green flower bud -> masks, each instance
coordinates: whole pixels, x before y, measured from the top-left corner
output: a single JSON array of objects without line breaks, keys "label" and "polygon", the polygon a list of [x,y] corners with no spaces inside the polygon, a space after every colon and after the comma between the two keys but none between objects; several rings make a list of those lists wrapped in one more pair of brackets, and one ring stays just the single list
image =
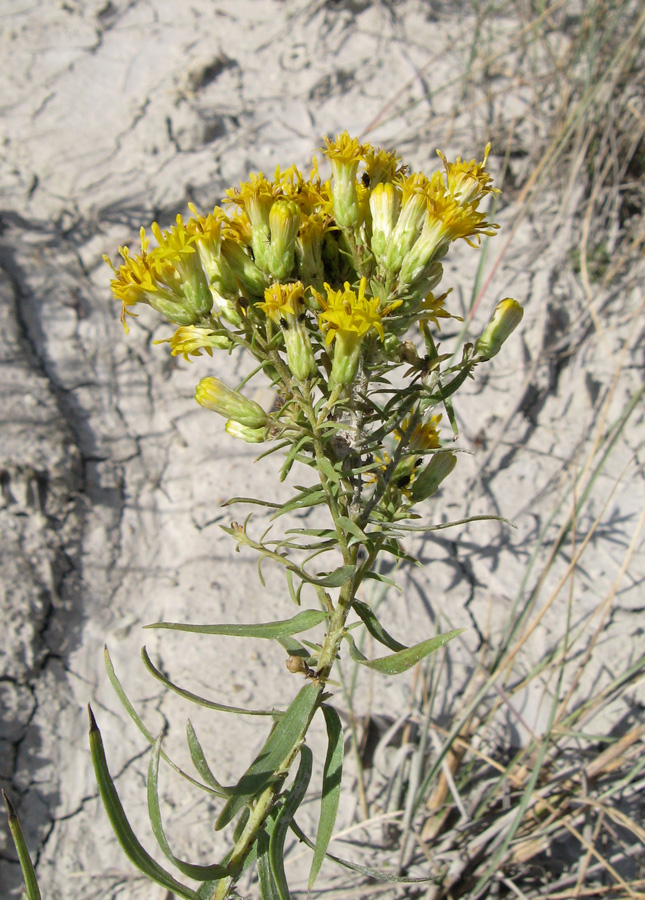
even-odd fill
[{"label": "green flower bud", "polygon": [[248,443],[261,443],[265,441],[266,437],[266,428],[252,428],[230,419],[226,422],[225,431],[231,436],[243,440]]},{"label": "green flower bud", "polygon": [[267,282],[262,272],[250,256],[237,242],[231,239],[225,239],[222,244],[223,254],[231,269],[238,283],[244,292],[252,296],[262,296]]},{"label": "green flower bud", "polygon": [[376,185],[371,193],[369,202],[372,219],[372,228],[371,249],[377,262],[381,262],[385,256],[393,231],[399,217],[401,202],[400,193],[392,183],[385,184],[381,183]]},{"label": "green flower bud", "polygon": [[497,354],[506,340],[519,324],[523,316],[523,309],[518,302],[510,298],[505,298],[497,304],[492,318],[481,336],[475,343],[475,355],[482,360],[489,360]]},{"label": "green flower bud", "polygon": [[395,226],[391,234],[383,261],[384,267],[393,275],[398,273],[405,257],[418,239],[426,215],[427,203],[425,195],[419,191],[410,195],[404,204]]},{"label": "green flower bud", "polygon": [[253,429],[265,426],[268,421],[268,417],[264,410],[255,402],[232,390],[217,378],[211,377],[205,377],[199,383],[195,392],[195,398],[200,405],[240,424]]},{"label": "green flower bud", "polygon": [[416,477],[411,487],[411,498],[415,503],[426,499],[434,494],[443,480],[453,471],[457,461],[456,454],[449,451],[442,451],[433,455],[431,460]]},{"label": "green flower bud", "polygon": [[266,266],[271,276],[277,281],[282,281],[291,276],[294,265],[295,244],[300,224],[300,212],[298,207],[294,202],[287,200],[278,200],[272,205],[270,213],[270,243],[267,255]]}]

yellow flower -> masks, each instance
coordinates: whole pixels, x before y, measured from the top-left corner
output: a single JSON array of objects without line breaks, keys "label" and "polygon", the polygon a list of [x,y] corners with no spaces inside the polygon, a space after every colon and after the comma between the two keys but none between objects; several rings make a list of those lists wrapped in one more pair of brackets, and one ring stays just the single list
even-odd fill
[{"label": "yellow flower", "polygon": [[308,332],[305,324],[304,287],[301,281],[289,284],[275,283],[264,291],[265,301],[256,305],[274,322],[282,329],[287,355],[287,363],[291,372],[297,380],[302,381],[318,372]]},{"label": "yellow flower", "polygon": [[373,149],[370,144],[363,145],[363,152],[362,157],[364,161],[369,182],[369,186],[373,188],[377,185],[386,182],[392,182],[402,172],[398,167],[401,157],[394,151],[387,151],[381,148]]},{"label": "yellow flower", "polygon": [[452,288],[437,297],[431,292],[424,299],[419,308],[419,321],[424,322],[431,321],[440,332],[440,325],[438,319],[449,318],[453,318],[459,321],[463,321],[462,317],[454,315],[445,310],[444,303],[447,296],[452,292]]},{"label": "yellow flower", "polygon": [[365,293],[367,281],[364,277],[360,279],[358,295],[352,290],[349,282],[345,282],[343,290],[335,291],[325,282],[326,298],[316,292],[317,299],[324,311],[319,316],[321,329],[326,332],[326,342],[328,346],[337,335],[352,334],[361,339],[372,327],[384,340],[384,331],[382,325],[382,316],[379,312],[379,298],[366,298]]},{"label": "yellow flower", "polygon": [[333,140],[325,137],[325,148],[323,152],[331,162],[333,181],[332,196],[334,217],[340,229],[353,229],[359,227],[361,220],[361,214],[358,200],[356,176],[358,167],[364,156],[364,149],[356,137],[352,139],[346,130]]},{"label": "yellow flower", "polygon": [[288,284],[275,283],[265,290],[264,294],[265,300],[255,305],[277,324],[280,325],[280,319],[286,317],[286,315],[299,316],[304,310],[303,302],[304,286],[301,281]]},{"label": "yellow flower", "polygon": [[358,293],[352,290],[349,282],[345,282],[343,290],[335,291],[325,282],[326,298],[315,291],[315,296],[323,310],[319,315],[319,323],[322,331],[326,333],[326,344],[330,345],[335,340],[330,384],[347,385],[354,379],[358,370],[361,342],[364,336],[373,329],[383,341],[385,336],[382,322],[382,318],[402,303],[398,300],[379,313],[379,298],[367,298],[365,294],[367,282],[365,277],[360,279]]},{"label": "yellow flower", "polygon": [[485,169],[486,164],[491,147],[489,142],[485,148],[484,154],[481,164],[472,159],[470,162],[462,161],[460,157],[453,163],[449,163],[441,151],[436,150],[445,167],[447,185],[449,194],[461,204],[473,204],[477,205],[482,197],[490,193],[499,193],[499,189],[492,187],[492,177]]},{"label": "yellow flower", "polygon": [[178,328],[172,338],[153,342],[157,344],[170,343],[172,356],[183,355],[185,360],[190,361],[188,356],[201,356],[201,350],[204,349],[208,355],[212,357],[212,348],[227,349],[232,345],[230,339],[225,335],[217,334],[211,329],[205,327],[183,326]]},{"label": "yellow flower", "polygon": [[250,173],[248,182],[241,183],[240,187],[227,190],[225,202],[237,205],[248,218],[253,251],[255,262],[261,269],[265,266],[270,237],[270,227],[269,220],[271,208],[275,199],[281,194],[280,188],[267,180],[261,172],[257,174]]},{"label": "yellow flower", "polygon": [[145,303],[164,315],[177,324],[188,325],[195,323],[199,319],[199,314],[176,289],[182,284],[173,277],[171,286],[167,282],[168,272],[174,272],[172,265],[163,257],[158,248],[148,252],[149,241],[142,226],[140,230],[141,254],[134,257],[130,255],[129,247],[125,246],[118,248],[124,262],[116,269],[109,258],[105,254],[103,259],[112,269],[116,277],[110,282],[113,295],[122,303],[121,319],[125,332],[129,331],[126,320],[126,315],[133,315],[128,308],[138,303]]},{"label": "yellow flower", "polygon": [[[435,449],[440,446],[438,427],[443,414],[438,414],[431,417],[429,421],[425,423],[418,423],[413,430],[412,434],[407,438],[408,446],[411,452],[416,454],[425,450]],[[399,429],[395,430],[394,435],[396,439],[400,441],[410,427],[410,417],[403,420]]]}]

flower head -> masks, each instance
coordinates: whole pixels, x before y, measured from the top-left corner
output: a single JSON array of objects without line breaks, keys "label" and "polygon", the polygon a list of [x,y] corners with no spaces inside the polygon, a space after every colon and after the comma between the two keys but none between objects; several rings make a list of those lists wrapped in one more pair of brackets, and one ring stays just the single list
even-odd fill
[{"label": "flower head", "polygon": [[158,341],[154,343],[170,343],[172,356],[183,355],[185,360],[190,361],[189,357],[201,356],[202,348],[211,357],[213,348],[222,349],[228,349],[232,345],[230,340],[225,334],[218,334],[209,328],[193,326],[181,326],[170,339]]},{"label": "flower head", "polygon": [[482,197],[490,193],[499,193],[498,189],[492,187],[492,177],[485,168],[491,146],[489,142],[485,148],[484,154],[481,164],[472,159],[470,162],[462,161],[460,157],[453,163],[449,163],[443,153],[437,149],[437,153],[445,167],[446,178],[448,193],[461,204],[478,204]]}]

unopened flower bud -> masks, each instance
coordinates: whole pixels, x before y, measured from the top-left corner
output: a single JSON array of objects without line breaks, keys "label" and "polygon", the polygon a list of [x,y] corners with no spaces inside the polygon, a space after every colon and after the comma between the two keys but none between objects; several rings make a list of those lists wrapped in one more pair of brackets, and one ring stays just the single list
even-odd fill
[{"label": "unopened flower bud", "polygon": [[266,284],[264,275],[250,256],[235,240],[227,239],[222,242],[222,252],[232,271],[238,283],[244,292],[252,296],[262,296]]},{"label": "unopened flower bud", "polygon": [[245,441],[248,443],[263,443],[266,439],[266,430],[264,427],[254,428],[244,425],[234,420],[230,419],[226,422],[225,431],[231,436]]},{"label": "unopened flower bud", "polygon": [[442,451],[433,455],[431,460],[416,477],[411,487],[411,498],[415,503],[426,499],[434,494],[443,480],[453,471],[457,461],[456,455],[449,451]]},{"label": "unopened flower bud", "polygon": [[499,302],[496,307],[492,318],[481,336],[475,343],[475,355],[482,360],[489,360],[497,354],[506,340],[519,324],[523,316],[523,309],[518,302],[510,298],[506,298]]},{"label": "unopened flower bud", "polygon": [[249,428],[261,428],[266,425],[268,418],[266,413],[257,403],[230,389],[225,384],[215,377],[205,377],[199,383],[195,392],[195,398],[200,405]]},{"label": "unopened flower bud", "polygon": [[400,194],[392,183],[382,183],[376,185],[371,193],[369,202],[372,219],[372,230],[371,249],[378,263],[384,258],[393,231],[398,219],[401,205]]},{"label": "unopened flower bud", "polygon": [[417,240],[421,231],[426,214],[427,204],[425,195],[421,192],[413,192],[407,199],[399,216],[388,243],[383,263],[386,269],[393,274],[397,274],[405,258]]},{"label": "unopened flower bud", "polygon": [[270,244],[267,256],[267,267],[270,274],[277,282],[287,279],[293,272],[295,244],[300,224],[300,214],[298,206],[294,202],[287,200],[278,200],[272,205],[270,213]]}]

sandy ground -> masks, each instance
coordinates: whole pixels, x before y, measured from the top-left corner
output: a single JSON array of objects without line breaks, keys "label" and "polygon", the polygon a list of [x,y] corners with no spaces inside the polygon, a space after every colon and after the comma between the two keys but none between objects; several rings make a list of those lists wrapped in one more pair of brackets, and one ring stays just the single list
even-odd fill
[{"label": "sandy ground", "polygon": [[[253,449],[234,441],[190,398],[198,376],[215,373],[232,383],[244,370],[244,360],[223,358],[188,365],[151,344],[171,332],[145,311],[125,339],[101,254],[135,238],[140,224],[167,223],[192,200],[204,211],[249,172],[308,161],[324,136],[345,129],[398,149],[415,168],[435,168],[435,147],[471,158],[492,139],[491,168],[498,174],[511,131],[513,144],[507,190],[496,217],[503,229],[485,262],[490,272],[515,214],[516,184],[526,178],[522,148],[539,136],[539,121],[531,115],[529,77],[502,80],[523,67],[517,51],[501,54],[485,75],[490,90],[484,103],[479,75],[465,94],[455,80],[467,59],[475,25],[471,13],[451,3],[158,0],[5,0],[0,15],[5,64],[0,72],[2,121],[0,277],[2,427],[0,537],[2,580],[0,778],[19,810],[47,900],[164,897],[164,891],[139,880],[115,843],[97,797],[87,743],[86,703],[91,699],[132,821],[144,831],[146,744],[119,708],[103,668],[103,644],[108,643],[119,675],[153,732],[171,724],[166,747],[186,763],[182,722],[190,713],[224,783],[240,773],[262,738],[266,723],[188,709],[147,677],[137,654],[143,642],[172,678],[223,703],[269,707],[287,702],[295,687],[277,648],[140,631],[151,621],[264,621],[293,614],[279,574],[266,567],[267,589],[260,588],[251,554],[237,554],[217,525],[231,519],[219,502],[234,494],[287,497],[288,485],[277,486],[277,458],[252,465]],[[392,597],[384,618],[404,641],[443,625],[468,625],[466,641],[450,648],[451,684],[459,689],[482,632],[503,622],[535,543],[557,500],[571,480],[623,351],[626,364],[606,421],[614,422],[642,377],[642,349],[630,315],[642,302],[641,287],[596,297],[603,330],[597,330],[567,254],[571,220],[549,195],[520,223],[480,302],[477,323],[484,322],[499,298],[512,294],[527,307],[521,336],[467,389],[457,405],[465,448],[459,488],[438,498],[431,514],[436,521],[484,512],[505,514],[518,526],[474,525],[411,544],[432,566],[403,578],[405,594]],[[597,654],[596,678],[643,653],[643,552],[636,547],[627,574],[620,568],[643,505],[642,406],[622,435],[587,516],[603,521],[576,584],[575,618],[581,622],[618,579],[617,592]],[[213,841],[208,805],[170,786],[168,822],[179,856],[207,852]],[[528,669],[563,629],[565,596],[555,601],[525,652]],[[466,304],[478,262],[468,247],[454,253],[445,279]],[[19,872],[4,829],[0,863],[1,896],[18,896]],[[409,679],[379,688],[376,712],[393,713],[407,701]],[[521,714],[537,728],[543,714],[538,697],[527,695]],[[500,48],[518,23],[500,16],[495,26]],[[355,808],[347,790],[340,820],[350,822]],[[634,688],[630,716],[637,716],[644,696]]]}]

